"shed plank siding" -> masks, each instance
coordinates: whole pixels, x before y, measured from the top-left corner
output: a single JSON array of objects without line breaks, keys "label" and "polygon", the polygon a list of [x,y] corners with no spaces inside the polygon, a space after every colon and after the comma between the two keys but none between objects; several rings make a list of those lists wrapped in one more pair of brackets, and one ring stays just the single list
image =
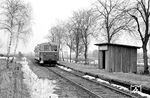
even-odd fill
[{"label": "shed plank siding", "polygon": [[116,48],[115,54],[117,54],[115,60],[116,64],[115,62],[116,66],[115,71],[117,72],[121,71],[121,48],[117,48],[116,46],[115,50]]},{"label": "shed plank siding", "polygon": [[123,59],[125,60],[125,66],[124,64],[125,72],[129,71],[128,70],[128,63],[129,65],[128,54],[129,56],[127,49],[125,48],[124,47],[125,52],[124,56],[125,55]]},{"label": "shed plank siding", "polygon": [[129,72],[130,68],[129,69],[130,65],[130,56],[129,58],[130,54],[130,49],[128,48],[121,48],[125,51],[123,52],[122,52],[124,56],[123,57],[122,59],[124,60],[124,66],[123,64],[124,69],[123,72]]},{"label": "shed plank siding", "polygon": [[111,59],[110,64],[112,64],[113,71],[117,72],[121,71],[121,56],[122,56],[121,52],[121,48],[115,47],[110,46],[111,50],[110,53],[111,51],[111,56],[113,56],[109,59]]},{"label": "shed plank siding", "polygon": [[115,71],[117,64],[116,66],[116,61],[117,57],[115,56],[118,56],[114,54],[116,54],[116,50],[114,46],[113,48],[111,45],[111,51],[113,58],[112,56],[113,60],[112,58],[113,64],[112,68],[113,66],[113,71]]},{"label": "shed plank siding", "polygon": [[130,72],[130,64],[131,66],[130,59],[130,48],[126,48],[127,54],[127,58],[126,56],[127,60],[127,64],[126,67],[127,71],[125,72]]},{"label": "shed plank siding", "polygon": [[129,53],[130,51],[129,58],[129,71],[127,72],[132,72],[132,60],[133,60],[131,56],[132,56],[133,49],[130,48],[130,49]]},{"label": "shed plank siding", "polygon": [[111,47],[109,48],[110,54],[110,66],[109,64],[110,68],[109,71],[113,71],[114,73],[114,57],[113,48]]},{"label": "shed plank siding", "polygon": [[124,48],[115,46],[110,48],[112,48],[112,51],[111,51],[113,54],[113,58],[115,59],[111,59],[114,61],[113,68],[114,66],[114,71],[117,72],[121,71],[126,72],[130,72],[131,64],[132,64],[131,61],[131,52],[130,48]]},{"label": "shed plank siding", "polygon": [[134,51],[135,50],[131,49],[131,59],[130,64],[131,62],[130,72],[133,72],[134,65],[132,64],[134,64],[133,59],[134,61]]},{"label": "shed plank siding", "polygon": [[113,55],[114,64],[113,68],[114,66],[114,71],[116,71],[117,66],[116,62],[117,63],[116,61],[118,57],[117,58],[116,51],[116,47],[112,47],[112,49],[113,53],[112,51]]},{"label": "shed plank siding", "polygon": [[129,60],[127,69],[129,70],[126,72],[131,72],[131,64],[132,66],[131,59],[131,55],[132,49],[130,48],[129,47],[128,54],[129,52],[128,56],[128,60]]},{"label": "shed plank siding", "polygon": [[136,55],[137,51],[137,50],[132,49],[131,56],[131,71],[129,72],[133,72],[136,73],[137,71],[137,53]]}]

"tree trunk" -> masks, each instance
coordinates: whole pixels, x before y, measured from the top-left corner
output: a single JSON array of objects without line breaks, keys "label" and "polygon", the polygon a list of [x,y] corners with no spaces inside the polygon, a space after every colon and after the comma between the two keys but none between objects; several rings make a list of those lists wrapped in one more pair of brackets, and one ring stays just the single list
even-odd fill
[{"label": "tree trunk", "polygon": [[107,16],[106,22],[105,26],[106,25],[107,38],[108,43],[110,43],[111,39],[110,37],[109,26],[108,27],[109,23],[108,22],[109,18]]},{"label": "tree trunk", "polygon": [[83,64],[88,64],[87,57],[88,48],[86,44],[85,46],[85,51],[84,55],[85,59],[85,63]]},{"label": "tree trunk", "polygon": [[[78,34],[76,36],[76,54],[75,63],[79,62],[78,61],[79,49],[79,34]],[[77,34],[78,32],[78,31],[77,29]]]},{"label": "tree trunk", "polygon": [[79,62],[78,61],[78,56],[79,54],[78,49],[78,45],[76,49],[76,54],[75,63]]},{"label": "tree trunk", "polygon": [[111,42],[110,37],[108,40],[109,45]]},{"label": "tree trunk", "polygon": [[144,66],[144,74],[149,74],[148,65],[148,59],[147,52],[146,43],[143,43],[142,50],[143,48],[143,54]]},{"label": "tree trunk", "polygon": [[71,54],[72,50],[71,52],[71,46],[70,49],[70,63],[71,61]]},{"label": "tree trunk", "polygon": [[16,55],[16,51],[18,46],[18,39],[17,42],[15,46],[13,59],[14,59],[15,55]]},{"label": "tree trunk", "polygon": [[15,46],[13,59],[14,61],[14,56],[16,55],[16,51],[18,46],[19,40],[19,33],[17,36],[16,45]]},{"label": "tree trunk", "polygon": [[10,52],[12,42],[13,36],[11,33],[10,37],[9,44],[7,52],[7,58],[6,67],[9,68],[9,64],[8,66],[9,62]]}]

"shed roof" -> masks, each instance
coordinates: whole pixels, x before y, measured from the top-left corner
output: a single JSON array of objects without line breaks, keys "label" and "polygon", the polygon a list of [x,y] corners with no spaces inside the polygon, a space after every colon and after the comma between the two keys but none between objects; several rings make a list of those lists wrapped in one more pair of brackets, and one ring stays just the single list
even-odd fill
[{"label": "shed roof", "polygon": [[108,43],[101,43],[99,44],[94,44],[97,46],[106,46],[104,45],[113,46],[118,46],[122,47],[135,48],[142,48],[138,46],[128,45],[120,44]]}]

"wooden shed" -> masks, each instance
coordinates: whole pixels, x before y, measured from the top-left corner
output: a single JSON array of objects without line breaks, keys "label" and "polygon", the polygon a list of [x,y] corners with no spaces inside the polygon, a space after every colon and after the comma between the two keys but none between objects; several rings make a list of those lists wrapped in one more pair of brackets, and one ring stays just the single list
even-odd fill
[{"label": "wooden shed", "polygon": [[137,49],[141,47],[134,46],[124,45],[118,44],[102,43],[100,44],[94,44],[98,46],[98,51],[99,49],[98,56],[98,64],[100,69],[104,69],[110,72],[131,72],[136,73],[137,71]]}]

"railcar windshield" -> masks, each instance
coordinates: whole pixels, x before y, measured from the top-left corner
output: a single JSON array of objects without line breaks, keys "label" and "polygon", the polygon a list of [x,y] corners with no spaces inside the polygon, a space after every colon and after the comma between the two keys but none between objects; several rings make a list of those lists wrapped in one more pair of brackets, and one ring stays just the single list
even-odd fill
[{"label": "railcar windshield", "polygon": [[57,51],[57,45],[44,45],[44,51]]},{"label": "railcar windshield", "polygon": [[44,51],[51,51],[50,46],[51,45],[44,45]]},{"label": "railcar windshield", "polygon": [[57,47],[58,46],[55,45],[51,46],[51,51],[57,51]]}]

